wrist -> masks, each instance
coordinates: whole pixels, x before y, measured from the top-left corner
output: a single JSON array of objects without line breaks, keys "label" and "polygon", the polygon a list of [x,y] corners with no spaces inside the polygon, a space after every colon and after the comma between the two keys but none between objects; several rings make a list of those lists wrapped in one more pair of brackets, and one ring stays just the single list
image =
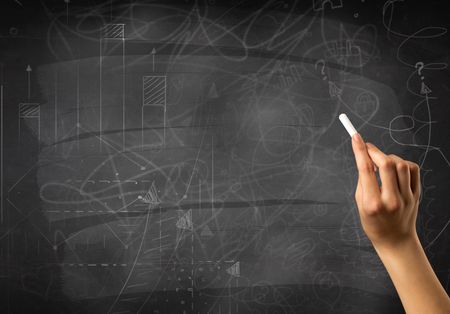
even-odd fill
[{"label": "wrist", "polygon": [[373,245],[377,253],[382,260],[384,256],[396,257],[400,257],[406,254],[411,253],[417,252],[423,249],[421,245],[420,241],[416,233],[402,237],[401,237],[393,241],[376,242],[372,242]]}]

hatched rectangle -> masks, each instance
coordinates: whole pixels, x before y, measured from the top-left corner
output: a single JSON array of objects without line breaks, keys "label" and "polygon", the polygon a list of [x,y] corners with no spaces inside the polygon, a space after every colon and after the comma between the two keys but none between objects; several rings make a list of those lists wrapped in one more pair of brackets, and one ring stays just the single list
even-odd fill
[{"label": "hatched rectangle", "polygon": [[104,28],[103,29],[103,38],[106,39],[123,39],[124,37],[124,24],[105,24]]},{"label": "hatched rectangle", "polygon": [[166,106],[166,76],[143,76],[143,106],[151,105],[162,106]]},{"label": "hatched rectangle", "polygon": [[39,118],[40,116],[40,107],[39,103],[20,103],[19,106],[19,118]]}]

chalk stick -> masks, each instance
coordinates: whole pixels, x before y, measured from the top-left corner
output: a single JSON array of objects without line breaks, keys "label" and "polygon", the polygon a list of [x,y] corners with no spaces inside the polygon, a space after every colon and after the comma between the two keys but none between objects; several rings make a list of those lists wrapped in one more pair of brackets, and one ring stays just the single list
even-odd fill
[{"label": "chalk stick", "polygon": [[351,137],[358,132],[356,130],[355,128],[345,113],[343,113],[339,115],[339,119]]}]

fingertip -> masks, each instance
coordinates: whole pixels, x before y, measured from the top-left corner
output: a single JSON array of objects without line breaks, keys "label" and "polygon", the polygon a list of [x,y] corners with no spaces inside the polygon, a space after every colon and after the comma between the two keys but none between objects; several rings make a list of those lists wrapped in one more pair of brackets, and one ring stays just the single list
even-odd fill
[{"label": "fingertip", "polygon": [[376,148],[373,144],[367,143],[366,142],[366,146],[368,154],[372,159],[373,157],[377,152]]},{"label": "fingertip", "polygon": [[371,144],[373,143],[366,142],[366,147],[369,154],[373,153],[376,149],[375,145]]},{"label": "fingertip", "polygon": [[384,154],[384,152],[382,152],[382,150],[375,145],[371,143],[367,142],[369,143],[366,143],[366,146],[368,150],[369,151],[373,153],[382,153]]}]

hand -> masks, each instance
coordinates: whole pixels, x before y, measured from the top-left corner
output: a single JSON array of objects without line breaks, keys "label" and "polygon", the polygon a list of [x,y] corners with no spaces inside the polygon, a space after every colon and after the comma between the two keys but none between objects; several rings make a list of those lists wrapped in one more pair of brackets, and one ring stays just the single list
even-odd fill
[{"label": "hand", "polygon": [[[352,138],[352,144],[356,160],[359,176],[355,197],[364,231],[372,242],[376,251],[386,268],[396,288],[406,312],[410,314],[435,313],[439,314],[450,313],[450,300],[430,264],[417,235],[416,228],[416,221],[420,195],[420,173],[418,165],[394,155],[386,155],[372,144],[364,142],[359,134],[355,134]],[[380,170],[381,188],[377,180],[375,166]]]},{"label": "hand", "polygon": [[[373,144],[366,143],[358,133],[352,137],[352,145],[356,160],[359,176],[355,197],[364,231],[373,244],[375,248],[394,248],[408,241],[417,239],[416,223],[420,194],[420,170],[418,165],[394,155],[386,155]],[[378,169],[381,181],[381,188],[378,184],[374,164]]]}]

